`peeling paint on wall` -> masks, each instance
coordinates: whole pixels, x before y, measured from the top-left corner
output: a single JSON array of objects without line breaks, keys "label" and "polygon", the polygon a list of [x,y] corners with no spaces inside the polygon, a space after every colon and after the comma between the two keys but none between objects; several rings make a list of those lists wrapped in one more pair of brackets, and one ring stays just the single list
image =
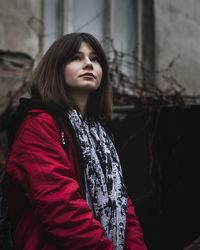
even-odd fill
[{"label": "peeling paint on wall", "polygon": [[26,92],[26,82],[28,77],[31,72],[35,60],[28,55],[24,53],[19,52],[1,51],[0,49],[0,81],[1,85],[0,98],[0,114],[5,110],[8,105],[10,105],[10,103],[11,99],[13,101],[12,105],[16,102],[18,97]]}]

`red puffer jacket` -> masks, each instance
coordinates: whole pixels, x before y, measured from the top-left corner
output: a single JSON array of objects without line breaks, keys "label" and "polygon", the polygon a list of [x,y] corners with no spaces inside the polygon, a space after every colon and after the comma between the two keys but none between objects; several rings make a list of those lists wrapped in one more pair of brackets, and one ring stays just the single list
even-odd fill
[{"label": "red puffer jacket", "polygon": [[[13,221],[17,221],[16,229],[14,233],[14,249],[19,250],[80,250],[109,250],[113,249],[113,245],[111,241],[104,236],[103,230],[101,225],[94,217],[87,203],[83,197],[83,193],[80,183],[79,163],[76,149],[74,143],[67,127],[65,132],[69,150],[67,155],[62,146],[58,127],[52,116],[43,110],[31,110],[23,122],[18,131],[8,156],[6,170],[8,174],[10,187],[8,191],[9,199],[10,214]],[[142,250],[146,249],[143,239],[142,231],[134,211],[132,203],[129,198],[127,213],[127,221],[126,230],[125,249],[138,250]]]}]

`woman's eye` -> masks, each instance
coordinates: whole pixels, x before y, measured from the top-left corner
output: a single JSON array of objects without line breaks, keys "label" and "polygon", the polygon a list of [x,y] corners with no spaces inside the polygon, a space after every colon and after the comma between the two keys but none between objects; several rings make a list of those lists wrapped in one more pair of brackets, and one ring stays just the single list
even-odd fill
[{"label": "woman's eye", "polygon": [[95,56],[90,59],[90,60],[95,62],[99,62],[99,58],[96,56]]},{"label": "woman's eye", "polygon": [[80,61],[81,59],[82,58],[78,55],[74,55],[72,58],[73,61]]}]

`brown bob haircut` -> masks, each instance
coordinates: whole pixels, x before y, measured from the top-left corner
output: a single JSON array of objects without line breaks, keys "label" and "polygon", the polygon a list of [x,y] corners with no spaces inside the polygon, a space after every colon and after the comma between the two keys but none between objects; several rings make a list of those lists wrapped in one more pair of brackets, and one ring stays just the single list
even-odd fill
[{"label": "brown bob haircut", "polygon": [[94,119],[97,119],[103,121],[111,119],[112,108],[112,89],[111,84],[109,80],[108,65],[104,50],[97,39],[90,34],[86,33],[71,33],[66,35],[65,35],[54,42],[47,51],[33,72],[30,81],[30,89],[32,97],[40,98],[43,102],[48,103],[55,103],[64,107],[68,110],[73,109],[73,108],[77,109],[77,106],[73,102],[68,95],[67,91],[67,87],[64,78],[64,68],[67,63],[71,60],[74,55],[79,49],[82,42],[85,42],[92,47],[99,59],[99,62],[102,68],[103,73],[101,82],[100,87],[96,90],[90,93],[88,101],[87,110],[87,115]]}]

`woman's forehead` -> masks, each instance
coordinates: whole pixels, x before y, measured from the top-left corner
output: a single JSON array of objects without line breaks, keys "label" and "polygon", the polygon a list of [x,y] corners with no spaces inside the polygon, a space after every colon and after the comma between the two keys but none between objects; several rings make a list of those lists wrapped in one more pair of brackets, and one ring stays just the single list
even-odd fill
[{"label": "woman's forehead", "polygon": [[82,41],[78,50],[78,52],[85,52],[83,53],[87,52],[92,53],[96,53],[92,46],[88,43],[84,41]]}]

